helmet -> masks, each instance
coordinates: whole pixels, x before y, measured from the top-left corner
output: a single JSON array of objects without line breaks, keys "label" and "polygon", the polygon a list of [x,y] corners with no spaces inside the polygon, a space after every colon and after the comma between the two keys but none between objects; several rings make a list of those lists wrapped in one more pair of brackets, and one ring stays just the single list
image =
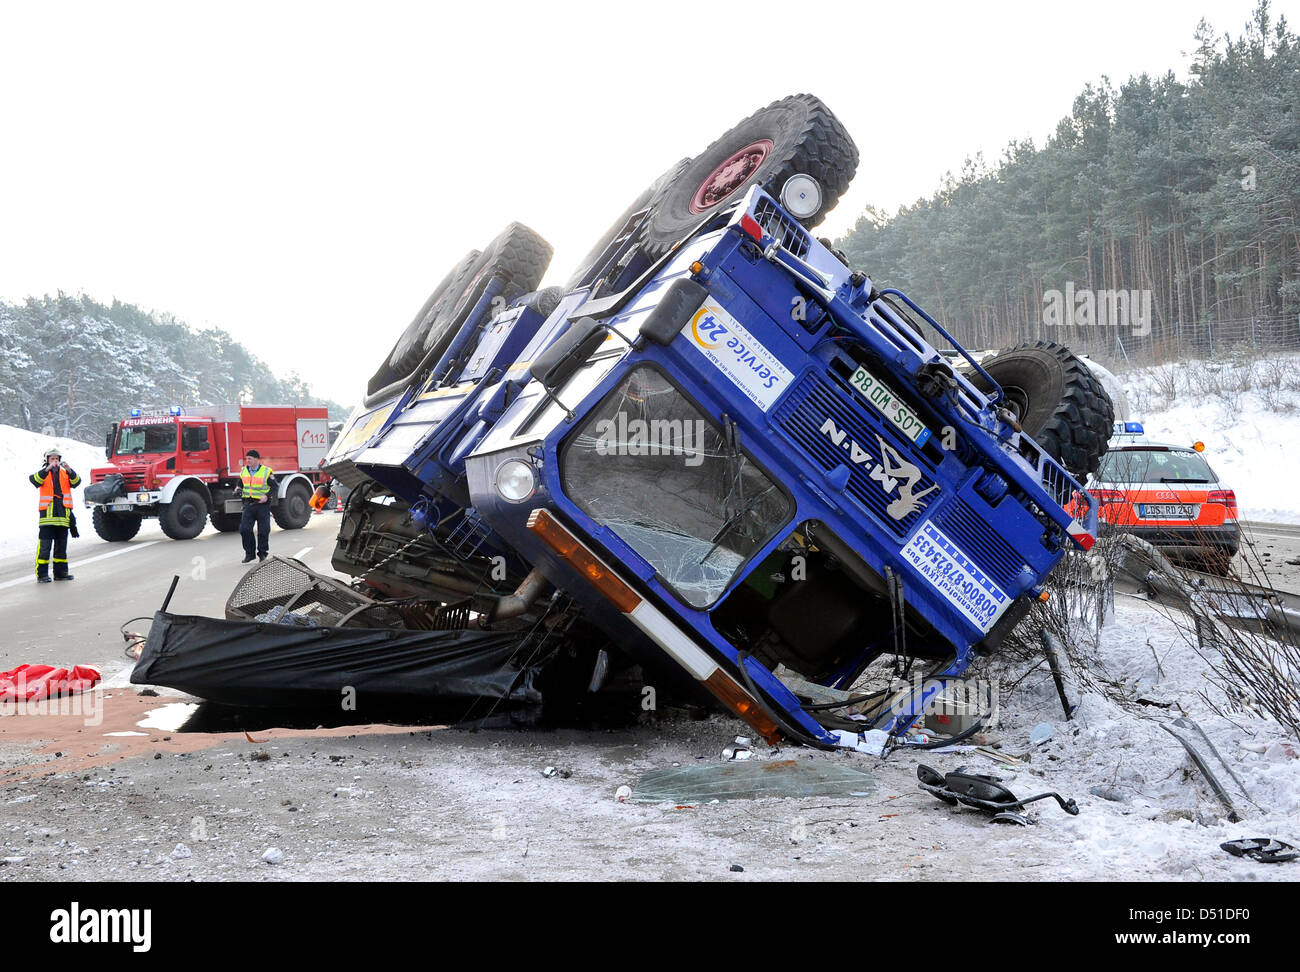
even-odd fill
[{"label": "helmet", "polygon": [[61,458],[62,454],[62,450],[53,446],[44,451],[44,459],[48,461],[51,456],[58,456]]}]

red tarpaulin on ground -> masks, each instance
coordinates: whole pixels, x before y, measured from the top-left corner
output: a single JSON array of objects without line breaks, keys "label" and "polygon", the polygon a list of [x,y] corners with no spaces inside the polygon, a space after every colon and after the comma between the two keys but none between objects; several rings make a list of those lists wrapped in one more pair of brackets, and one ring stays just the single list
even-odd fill
[{"label": "red tarpaulin on ground", "polygon": [[45,665],[28,665],[24,664],[9,672],[0,672],[0,702],[23,701],[33,701],[51,697],[80,694],[97,684],[102,678],[100,671],[92,666],[77,665],[70,669]]}]

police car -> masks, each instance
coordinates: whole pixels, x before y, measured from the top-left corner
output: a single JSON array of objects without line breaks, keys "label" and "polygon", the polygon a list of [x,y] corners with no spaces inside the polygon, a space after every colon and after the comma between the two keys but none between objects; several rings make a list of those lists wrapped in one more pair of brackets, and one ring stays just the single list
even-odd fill
[{"label": "police car", "polygon": [[1225,487],[1203,456],[1203,443],[1187,446],[1147,442],[1141,422],[1116,422],[1109,449],[1088,486],[1097,503],[1102,528],[1126,531],[1143,539],[1177,561],[1195,561],[1198,566],[1216,573],[1226,573],[1240,545],[1236,492]]}]

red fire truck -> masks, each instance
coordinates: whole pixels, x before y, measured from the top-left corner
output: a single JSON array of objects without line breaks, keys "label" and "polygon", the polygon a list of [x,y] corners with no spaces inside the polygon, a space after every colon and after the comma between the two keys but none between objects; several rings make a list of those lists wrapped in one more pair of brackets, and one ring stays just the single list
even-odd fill
[{"label": "red fire truck", "polygon": [[173,539],[192,539],[203,530],[206,518],[220,532],[238,530],[241,502],[236,495],[243,458],[248,449],[255,449],[274,472],[279,487],[272,499],[272,515],[281,529],[301,529],[310,519],[309,501],[316,482],[328,480],[316,469],[328,451],[329,433],[326,407],[215,405],[151,410],[133,409],[129,418],[114,424],[106,438],[106,455],[111,465],[91,470],[91,483],[84,493],[98,535],[108,541],[124,541],[136,536],[144,517],[158,517],[165,535]]}]

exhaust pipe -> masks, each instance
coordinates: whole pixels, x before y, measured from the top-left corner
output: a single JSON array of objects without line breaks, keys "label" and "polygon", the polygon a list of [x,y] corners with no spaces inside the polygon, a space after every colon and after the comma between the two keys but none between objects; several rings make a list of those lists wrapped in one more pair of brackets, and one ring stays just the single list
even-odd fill
[{"label": "exhaust pipe", "polygon": [[539,568],[533,568],[524,579],[514,593],[498,600],[495,606],[487,616],[479,618],[479,628],[495,622],[520,616],[528,610],[548,583]]}]

